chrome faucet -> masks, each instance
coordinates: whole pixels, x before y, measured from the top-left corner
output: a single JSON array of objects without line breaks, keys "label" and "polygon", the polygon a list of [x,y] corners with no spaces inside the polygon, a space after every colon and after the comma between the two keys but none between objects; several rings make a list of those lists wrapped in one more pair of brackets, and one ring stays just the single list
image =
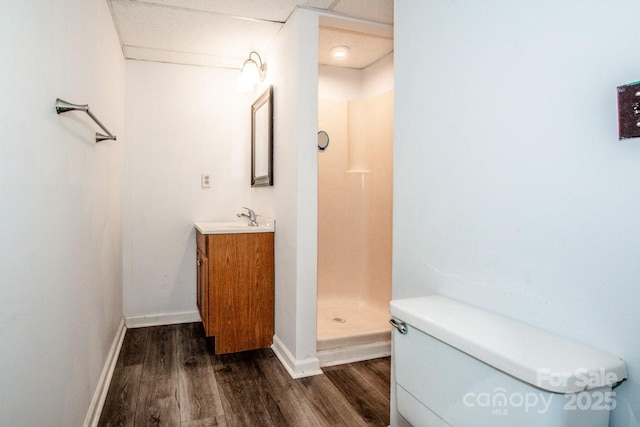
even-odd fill
[{"label": "chrome faucet", "polygon": [[248,213],[239,213],[238,212],[237,217],[245,217],[249,218],[249,225],[252,226],[258,226],[258,221],[257,223],[255,212],[251,209],[246,207],[242,207],[242,209],[246,209]]}]

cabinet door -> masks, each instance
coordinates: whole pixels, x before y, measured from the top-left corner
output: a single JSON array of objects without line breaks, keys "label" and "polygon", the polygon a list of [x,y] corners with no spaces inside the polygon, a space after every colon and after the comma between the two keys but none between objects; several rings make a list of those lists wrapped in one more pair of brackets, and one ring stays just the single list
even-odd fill
[{"label": "cabinet door", "polygon": [[209,269],[208,260],[199,248],[197,251],[197,305],[204,328],[207,336],[211,335],[210,331],[208,303],[209,299],[209,282],[208,277]]},{"label": "cabinet door", "polygon": [[212,311],[210,316],[217,319],[215,346],[216,354],[220,354],[267,347],[271,345],[274,332],[274,268],[273,233],[248,233],[244,234],[224,234],[208,236],[210,244],[209,248],[211,273],[210,277],[211,291],[217,295],[218,306],[215,315]]}]

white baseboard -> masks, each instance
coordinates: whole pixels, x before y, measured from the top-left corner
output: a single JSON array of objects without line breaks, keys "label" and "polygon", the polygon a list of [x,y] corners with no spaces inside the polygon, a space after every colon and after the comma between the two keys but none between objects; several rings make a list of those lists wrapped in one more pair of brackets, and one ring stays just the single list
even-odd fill
[{"label": "white baseboard", "polygon": [[125,318],[127,328],[135,328],[152,326],[176,324],[182,323],[199,322],[200,318],[199,312],[196,310],[194,311],[173,313],[155,314],[139,316],[133,316]]},{"label": "white baseboard", "polygon": [[271,348],[284,367],[292,378],[295,379],[322,374],[317,357],[312,357],[302,360],[297,360],[279,338],[274,334],[272,347]]},{"label": "white baseboard", "polygon": [[106,398],[107,394],[115,368],[126,331],[125,322],[123,318],[119,325],[107,357],[100,377],[87,414],[83,426],[86,427],[93,427],[97,426]]},{"label": "white baseboard", "polygon": [[384,357],[391,356],[391,341],[381,341],[379,342],[341,347],[323,350],[317,353],[320,365],[320,367],[324,367],[356,362]]}]

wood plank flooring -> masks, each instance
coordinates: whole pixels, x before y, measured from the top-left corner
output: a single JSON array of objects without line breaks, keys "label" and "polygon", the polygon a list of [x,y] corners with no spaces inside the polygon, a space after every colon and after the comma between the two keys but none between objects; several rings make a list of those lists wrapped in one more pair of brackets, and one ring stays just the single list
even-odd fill
[{"label": "wood plank flooring", "polygon": [[127,330],[99,423],[100,426],[183,426],[194,427],[217,426],[255,426],[387,426],[389,422],[390,364],[387,358],[325,368],[325,374],[296,380],[291,379],[271,350],[267,349],[215,356],[209,339],[205,338],[201,323],[182,324]]}]

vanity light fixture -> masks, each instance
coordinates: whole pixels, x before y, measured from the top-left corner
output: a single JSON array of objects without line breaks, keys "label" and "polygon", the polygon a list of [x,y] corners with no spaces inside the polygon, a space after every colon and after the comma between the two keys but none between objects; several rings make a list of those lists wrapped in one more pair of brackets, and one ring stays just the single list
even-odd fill
[{"label": "vanity light fixture", "polygon": [[345,58],[348,54],[349,50],[349,47],[345,46],[337,46],[332,48],[330,52],[333,57],[337,59]]},{"label": "vanity light fixture", "polygon": [[[238,79],[237,88],[240,92],[248,92],[253,90],[257,84],[264,80],[266,72],[266,65],[262,60],[259,54],[255,51],[250,51],[249,58],[244,61],[241,73]],[[255,54],[258,60],[252,58]]]}]

